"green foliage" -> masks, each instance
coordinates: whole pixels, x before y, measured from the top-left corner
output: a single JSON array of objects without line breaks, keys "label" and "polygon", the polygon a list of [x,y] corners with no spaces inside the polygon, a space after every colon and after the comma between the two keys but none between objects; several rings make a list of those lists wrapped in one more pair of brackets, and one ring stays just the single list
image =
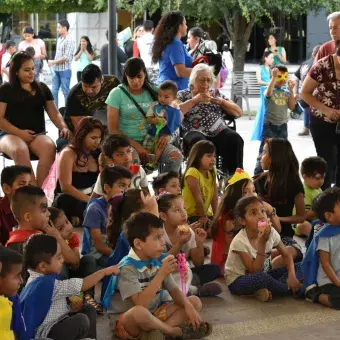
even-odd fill
[{"label": "green foliage", "polygon": [[31,13],[42,13],[46,12],[53,13],[59,13],[82,12],[102,12],[106,11],[107,7],[107,3],[105,1],[91,0],[0,0],[0,13],[11,13],[19,11],[23,11]]}]

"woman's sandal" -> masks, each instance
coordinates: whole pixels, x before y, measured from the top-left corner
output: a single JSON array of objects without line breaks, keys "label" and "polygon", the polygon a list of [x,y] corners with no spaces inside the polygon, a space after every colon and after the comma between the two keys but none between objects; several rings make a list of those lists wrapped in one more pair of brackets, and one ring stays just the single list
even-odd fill
[{"label": "woman's sandal", "polygon": [[208,322],[202,322],[199,327],[195,330],[192,327],[192,325],[180,325],[179,327],[182,331],[182,339],[201,339],[208,336],[212,333],[212,325]]},{"label": "woman's sandal", "polygon": [[94,307],[98,315],[102,315],[104,313],[104,309],[102,305],[97,302],[90,294],[84,294],[84,301],[93,307]]}]

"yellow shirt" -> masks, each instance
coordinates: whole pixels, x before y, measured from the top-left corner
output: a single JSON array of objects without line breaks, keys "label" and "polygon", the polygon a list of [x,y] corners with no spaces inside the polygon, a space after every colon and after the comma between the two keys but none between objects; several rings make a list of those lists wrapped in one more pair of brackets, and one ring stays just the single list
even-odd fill
[{"label": "yellow shirt", "polygon": [[214,196],[216,179],[216,170],[214,170],[215,175],[213,175],[211,171],[208,172],[208,176],[207,178],[195,168],[191,167],[193,168],[189,168],[185,175],[184,184],[182,195],[186,206],[187,212],[189,217],[194,216],[200,216],[196,208],[196,202],[194,197],[192,193],[187,184],[186,180],[187,176],[191,176],[198,179],[202,197],[204,206],[204,210],[208,217],[213,215],[211,207],[211,203]]},{"label": "yellow shirt", "polygon": [[1,340],[15,340],[14,332],[10,329],[11,325],[12,317],[12,302],[8,300],[9,299],[3,296],[0,296],[0,328]]}]

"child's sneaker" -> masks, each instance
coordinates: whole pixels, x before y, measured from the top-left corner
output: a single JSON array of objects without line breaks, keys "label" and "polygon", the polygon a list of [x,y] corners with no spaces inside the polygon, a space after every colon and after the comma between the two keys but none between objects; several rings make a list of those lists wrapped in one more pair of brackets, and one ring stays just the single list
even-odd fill
[{"label": "child's sneaker", "polygon": [[157,170],[157,165],[154,163],[148,163],[143,166],[143,167],[147,175],[151,174],[155,171]]},{"label": "child's sneaker", "polygon": [[198,295],[199,297],[216,296],[222,293],[222,285],[217,282],[210,282],[198,287]]}]

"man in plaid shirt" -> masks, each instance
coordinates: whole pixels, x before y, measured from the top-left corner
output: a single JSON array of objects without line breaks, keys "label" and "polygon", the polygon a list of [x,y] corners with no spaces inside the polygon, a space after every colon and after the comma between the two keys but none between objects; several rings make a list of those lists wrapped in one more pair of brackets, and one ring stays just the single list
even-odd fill
[{"label": "man in plaid shirt", "polygon": [[58,106],[58,94],[60,85],[65,98],[65,104],[70,88],[70,82],[72,73],[71,68],[72,61],[75,48],[75,42],[71,38],[71,36],[68,31],[70,26],[68,21],[65,19],[58,21],[57,29],[59,36],[57,42],[55,59],[48,62],[48,65],[54,67],[54,74],[52,80],[52,92],[57,108]]}]

